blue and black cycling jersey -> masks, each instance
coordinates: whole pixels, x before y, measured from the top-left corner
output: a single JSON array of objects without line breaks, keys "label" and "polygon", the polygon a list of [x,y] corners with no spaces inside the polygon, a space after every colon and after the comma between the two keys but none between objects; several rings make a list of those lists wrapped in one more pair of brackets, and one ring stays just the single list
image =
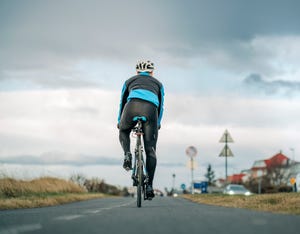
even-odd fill
[{"label": "blue and black cycling jersey", "polygon": [[118,123],[120,123],[121,116],[124,107],[126,103],[132,99],[139,99],[144,100],[153,104],[158,108],[158,126],[160,125],[163,113],[164,97],[164,89],[162,83],[155,78],[151,76],[146,72],[144,72],[132,77],[125,82],[123,86],[122,91],[120,103],[120,108],[118,118]]}]

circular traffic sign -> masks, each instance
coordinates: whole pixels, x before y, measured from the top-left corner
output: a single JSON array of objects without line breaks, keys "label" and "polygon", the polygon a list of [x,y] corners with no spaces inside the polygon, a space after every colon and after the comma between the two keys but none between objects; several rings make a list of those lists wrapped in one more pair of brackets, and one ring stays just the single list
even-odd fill
[{"label": "circular traffic sign", "polygon": [[189,146],[186,150],[186,152],[187,156],[191,157],[195,157],[197,153],[197,149],[193,146]]}]

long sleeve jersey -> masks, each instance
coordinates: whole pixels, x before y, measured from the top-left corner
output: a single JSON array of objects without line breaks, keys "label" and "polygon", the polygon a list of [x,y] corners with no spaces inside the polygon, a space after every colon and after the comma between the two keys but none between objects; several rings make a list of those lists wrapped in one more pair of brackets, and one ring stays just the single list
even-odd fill
[{"label": "long sleeve jersey", "polygon": [[122,89],[118,119],[118,123],[120,123],[121,116],[124,107],[127,102],[131,99],[135,99],[135,98],[144,100],[154,104],[158,109],[158,126],[160,126],[163,113],[164,97],[164,88],[161,82],[155,78],[149,75],[149,73],[139,73],[138,75],[134,76],[127,80],[125,82]]}]

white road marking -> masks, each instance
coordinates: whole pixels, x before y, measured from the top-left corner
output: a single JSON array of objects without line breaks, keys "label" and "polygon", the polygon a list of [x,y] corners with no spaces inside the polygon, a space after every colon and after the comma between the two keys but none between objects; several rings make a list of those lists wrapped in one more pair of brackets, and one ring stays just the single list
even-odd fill
[{"label": "white road marking", "polygon": [[80,214],[74,215],[67,215],[56,217],[55,216],[54,220],[69,221],[80,218],[84,217],[88,215],[97,214],[103,212],[101,211],[111,210],[113,209],[122,207],[127,206],[135,202],[134,199],[133,201],[127,202],[123,204],[120,204],[108,207],[93,209],[83,210]]},{"label": "white road marking", "polygon": [[61,220],[68,221],[73,220],[84,216],[82,215],[67,215],[63,216],[60,216],[55,218],[55,220]]},{"label": "white road marking", "polygon": [[135,202],[136,201],[132,201],[119,205],[117,205],[109,207],[97,209],[92,209],[84,211],[83,213],[90,214],[94,214],[99,213],[105,210],[110,210],[115,208],[119,208],[122,207],[127,206]]}]

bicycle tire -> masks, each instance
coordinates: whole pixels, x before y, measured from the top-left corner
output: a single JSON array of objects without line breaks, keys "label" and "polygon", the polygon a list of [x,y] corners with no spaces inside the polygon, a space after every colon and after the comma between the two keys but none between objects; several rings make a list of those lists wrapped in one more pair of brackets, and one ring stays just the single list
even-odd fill
[{"label": "bicycle tire", "polygon": [[137,207],[141,207],[142,202],[142,198],[143,182],[143,171],[142,154],[142,147],[143,146],[139,145],[138,150],[138,166],[137,170],[138,176],[137,194]]}]

